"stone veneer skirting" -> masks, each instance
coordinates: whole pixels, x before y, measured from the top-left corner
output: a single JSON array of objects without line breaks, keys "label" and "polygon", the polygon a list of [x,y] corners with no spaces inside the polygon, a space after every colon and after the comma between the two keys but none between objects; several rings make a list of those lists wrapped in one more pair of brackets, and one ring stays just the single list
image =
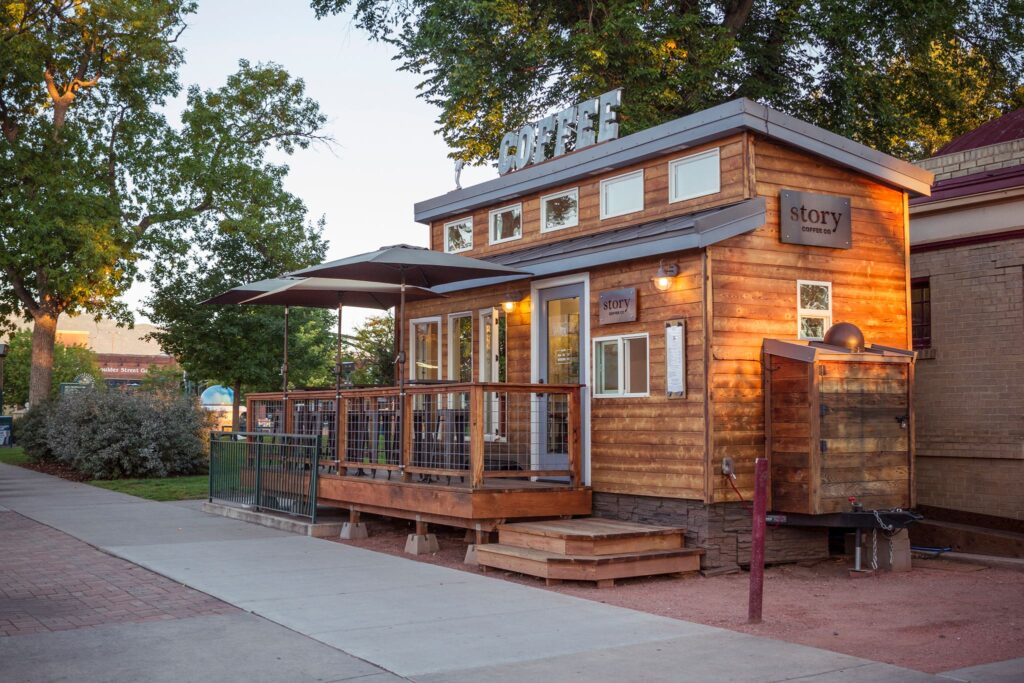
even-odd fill
[{"label": "stone veneer skirting", "polygon": [[[686,546],[703,548],[702,568],[710,569],[750,564],[751,515],[742,503],[721,503],[709,505],[700,501],[622,494],[593,492],[593,515],[597,517],[684,528]],[[828,558],[828,536],[826,528],[769,527],[766,536],[766,563],[781,563]]]}]

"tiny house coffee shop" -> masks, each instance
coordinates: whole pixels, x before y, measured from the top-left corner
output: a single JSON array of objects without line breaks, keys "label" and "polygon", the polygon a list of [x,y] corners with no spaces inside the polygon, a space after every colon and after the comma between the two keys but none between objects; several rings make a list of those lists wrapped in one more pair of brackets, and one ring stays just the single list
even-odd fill
[{"label": "tiny house coffee shop", "polygon": [[[772,515],[804,519],[848,511],[853,503],[871,511],[913,506],[913,371],[908,280],[908,197],[929,194],[931,173],[746,99],[734,101],[620,138],[617,90],[508,133],[502,139],[498,178],[417,203],[414,216],[430,233],[430,249],[516,268],[521,274],[462,281],[433,288],[444,296],[407,303],[401,329],[406,387],[360,389],[249,396],[250,416],[280,415],[288,433],[320,430],[327,440],[316,496],[325,504],[397,517],[476,530],[480,543],[500,528],[499,543],[477,547],[480,563],[558,579],[552,554],[589,539],[589,553],[630,525],[648,525],[647,544],[617,541],[620,548],[644,548],[674,572],[685,566],[669,560],[691,550],[686,567],[724,567],[747,563],[754,460],[769,457]],[[768,561],[808,559],[827,555],[827,531],[804,523],[769,528]],[[558,532],[557,521],[581,517],[593,534]],[[842,335],[825,338],[835,323],[851,323]],[[597,562],[593,577],[608,577]]]}]

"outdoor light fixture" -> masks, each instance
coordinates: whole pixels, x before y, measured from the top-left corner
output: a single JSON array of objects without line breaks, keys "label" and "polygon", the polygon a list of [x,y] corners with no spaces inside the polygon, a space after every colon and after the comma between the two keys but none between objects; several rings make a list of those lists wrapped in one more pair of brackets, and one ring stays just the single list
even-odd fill
[{"label": "outdoor light fixture", "polygon": [[501,303],[502,308],[506,314],[510,314],[515,311],[518,303],[521,300],[522,296],[515,292],[508,290],[504,298]]},{"label": "outdoor light fixture", "polygon": [[653,280],[655,288],[662,292],[667,291],[671,288],[673,279],[679,274],[679,268],[677,264],[670,264],[666,265],[663,260],[659,263],[659,268]]}]

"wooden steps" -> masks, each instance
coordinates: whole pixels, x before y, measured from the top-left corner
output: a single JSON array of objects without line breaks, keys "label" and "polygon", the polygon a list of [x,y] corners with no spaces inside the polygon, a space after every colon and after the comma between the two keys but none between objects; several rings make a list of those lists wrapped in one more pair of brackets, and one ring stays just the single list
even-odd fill
[{"label": "wooden steps", "polygon": [[476,546],[477,560],[481,567],[506,570],[543,578],[550,584],[566,580],[595,581],[599,587],[612,586],[616,579],[667,574],[677,574],[699,570],[702,550],[684,548],[683,529],[638,524],[594,518],[504,524],[498,527],[499,543]]}]

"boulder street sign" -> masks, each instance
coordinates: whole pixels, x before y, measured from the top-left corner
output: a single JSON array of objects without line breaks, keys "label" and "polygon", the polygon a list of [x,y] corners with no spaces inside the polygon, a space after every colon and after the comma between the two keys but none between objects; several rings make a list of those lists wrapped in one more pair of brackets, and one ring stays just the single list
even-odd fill
[{"label": "boulder street sign", "polygon": [[851,201],[849,197],[815,194],[783,189],[780,193],[780,240],[785,243],[844,249],[851,249]]},{"label": "boulder street sign", "polygon": [[500,142],[498,171],[501,176],[529,165],[562,155],[569,151],[576,151],[598,143],[618,138],[619,130],[617,111],[621,103],[621,88],[604,93],[598,98],[590,99],[548,116],[534,123],[528,123],[518,130],[506,133]]},{"label": "boulder street sign", "polygon": [[636,288],[624,288],[613,290],[607,290],[599,293],[599,324],[604,325],[625,322],[633,322],[637,318],[636,295]]}]

